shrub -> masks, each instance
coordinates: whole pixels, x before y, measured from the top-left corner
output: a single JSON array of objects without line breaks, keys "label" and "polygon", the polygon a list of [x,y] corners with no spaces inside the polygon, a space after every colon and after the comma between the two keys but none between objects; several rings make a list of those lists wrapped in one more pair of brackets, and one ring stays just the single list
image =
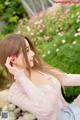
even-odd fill
[{"label": "shrub", "polygon": [[5,21],[6,22],[6,26],[5,27],[2,31],[1,34],[5,34],[4,35],[9,33],[12,32],[13,32],[13,31],[16,27],[18,23],[19,19],[24,17],[28,15],[27,14],[24,9],[20,1],[21,0],[0,0],[0,17],[1,21]]},{"label": "shrub", "polygon": [[[32,24],[30,23],[25,19],[20,20],[19,24],[16,30],[14,31],[16,32],[24,34],[30,37],[34,43],[36,47],[37,48],[39,53],[47,63],[60,69],[65,72],[70,73],[78,73],[80,74],[80,38],[80,11],[80,5],[71,5],[71,6],[67,13],[62,12],[64,11],[57,12],[55,16],[53,15],[46,15],[42,18],[40,18]],[[80,88],[78,87],[73,87],[67,88],[66,86],[65,90],[66,92],[65,97],[67,101],[71,102],[80,92]]]}]

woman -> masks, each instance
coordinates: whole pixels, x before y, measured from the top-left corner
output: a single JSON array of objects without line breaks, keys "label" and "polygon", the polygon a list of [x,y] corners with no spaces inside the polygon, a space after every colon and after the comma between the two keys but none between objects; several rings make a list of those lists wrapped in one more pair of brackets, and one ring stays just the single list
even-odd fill
[{"label": "woman", "polygon": [[34,46],[30,40],[26,37],[22,35],[18,34],[12,34],[5,38],[4,40],[0,41],[0,63],[6,70],[8,72],[9,78],[13,80],[13,83],[10,88],[8,97],[9,101],[18,106],[24,111],[27,111],[35,115],[38,120],[79,120],[80,118],[80,96],[79,96],[75,99],[73,103],[70,104],[65,101],[62,95],[61,90],[61,85],[62,87],[67,86],[79,86],[80,84],[80,75],[78,74],[68,74],[54,68],[53,68],[42,61],[42,59],[38,56],[37,52],[34,47]]}]

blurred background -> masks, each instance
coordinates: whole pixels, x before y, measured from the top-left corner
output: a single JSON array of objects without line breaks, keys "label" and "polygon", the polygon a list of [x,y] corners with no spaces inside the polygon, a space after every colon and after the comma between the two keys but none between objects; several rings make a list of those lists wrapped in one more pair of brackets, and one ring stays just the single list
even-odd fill
[{"label": "blurred background", "polygon": [[[74,4],[68,3],[66,4],[65,0],[59,0],[63,2],[63,3],[58,2],[58,0],[52,1],[54,0],[4,0],[0,0],[0,40],[1,40],[7,35],[11,33],[19,33],[25,35],[27,35],[34,43],[39,53],[43,58],[46,62],[55,67],[60,69],[65,72],[68,73],[80,74],[80,5],[79,0],[72,0],[72,1],[77,3],[78,4]],[[79,86],[77,87],[65,87],[65,92],[64,96],[67,101],[70,102],[79,94],[80,94],[80,88]],[[0,90],[3,90],[9,88],[11,84],[9,80],[7,79],[7,75],[1,65],[0,68]]]}]

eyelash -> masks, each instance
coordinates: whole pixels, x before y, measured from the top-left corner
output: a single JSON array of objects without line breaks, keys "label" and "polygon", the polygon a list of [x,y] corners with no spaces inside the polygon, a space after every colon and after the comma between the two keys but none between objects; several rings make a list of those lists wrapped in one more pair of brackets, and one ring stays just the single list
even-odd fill
[{"label": "eyelash", "polygon": [[29,52],[29,48],[25,50],[27,51],[28,52]]}]

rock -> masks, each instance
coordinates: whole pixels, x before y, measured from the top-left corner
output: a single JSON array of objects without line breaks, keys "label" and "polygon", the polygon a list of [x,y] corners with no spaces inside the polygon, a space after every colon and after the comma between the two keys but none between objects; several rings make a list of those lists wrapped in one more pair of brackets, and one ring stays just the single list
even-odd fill
[{"label": "rock", "polygon": [[0,98],[0,108],[2,108],[9,104],[9,103],[10,102],[5,100]]},{"label": "rock", "polygon": [[13,104],[11,102],[8,106],[8,111],[14,111],[16,108],[17,107]]},{"label": "rock", "polygon": [[18,108],[16,108],[14,112],[17,119],[20,115],[20,109]]},{"label": "rock", "polygon": [[[21,116],[16,120],[24,120],[23,116]],[[27,119],[26,118],[26,120],[27,120]]]},{"label": "rock", "polygon": [[16,108],[14,111],[14,113],[18,113],[17,114],[19,113],[21,109],[20,108]]},{"label": "rock", "polygon": [[9,120],[17,120],[13,117],[9,117]]},{"label": "rock", "polygon": [[10,90],[6,89],[1,91],[0,92],[0,98],[5,99],[3,100],[8,100],[8,91]]},{"label": "rock", "polygon": [[16,120],[17,117],[16,116],[14,112],[9,112],[9,120]]},{"label": "rock", "polygon": [[8,105],[7,105],[3,107],[2,110],[3,111],[8,111]]},{"label": "rock", "polygon": [[10,83],[5,86],[9,89],[11,85]]},{"label": "rock", "polygon": [[27,112],[26,113],[25,112],[23,116],[24,120],[33,120],[37,118],[32,114]]},{"label": "rock", "polygon": [[[1,113],[3,111],[8,111],[9,115],[9,120],[33,120],[37,118],[32,114],[26,111],[21,110],[19,107],[8,101],[8,89],[6,89],[1,91],[0,92],[0,109]],[[22,111],[22,116],[20,112],[20,111]],[[2,118],[0,118],[0,120],[2,120]],[[1,116],[0,115],[0,117],[1,117]]]},{"label": "rock", "polygon": [[8,97],[8,89],[7,89],[0,91],[0,108],[2,108],[8,104],[9,104]]}]

